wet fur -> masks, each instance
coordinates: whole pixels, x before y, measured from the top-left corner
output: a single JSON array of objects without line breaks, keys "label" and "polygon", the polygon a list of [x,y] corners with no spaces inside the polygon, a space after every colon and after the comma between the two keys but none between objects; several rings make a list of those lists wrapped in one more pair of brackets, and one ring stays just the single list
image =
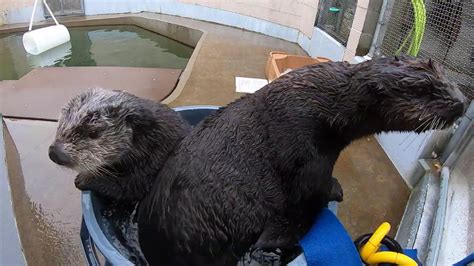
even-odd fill
[{"label": "wet fur", "polygon": [[448,82],[440,69],[434,62],[404,57],[376,59],[356,65],[338,62],[318,64],[295,70],[271,83],[252,95],[245,96],[212,115],[187,135],[174,151],[154,182],[153,188],[141,204],[138,216],[140,245],[150,265],[233,265],[251,247],[291,247],[310,227],[315,216],[333,196],[331,192],[338,183],[331,176],[334,165],[341,151],[355,139],[375,133],[394,131],[421,131],[449,126],[464,111],[463,96],[455,86]]},{"label": "wet fur", "polygon": [[55,142],[64,145],[64,149],[71,162],[68,167],[74,169],[79,173],[75,181],[76,186],[81,190],[92,190],[102,197],[125,203],[132,203],[142,199],[151,186],[154,179],[170,153],[181,139],[189,132],[190,128],[186,122],[176,112],[164,105],[150,100],[142,99],[123,91],[114,91],[99,89],[94,89],[74,97],[64,108],[60,117]]}]

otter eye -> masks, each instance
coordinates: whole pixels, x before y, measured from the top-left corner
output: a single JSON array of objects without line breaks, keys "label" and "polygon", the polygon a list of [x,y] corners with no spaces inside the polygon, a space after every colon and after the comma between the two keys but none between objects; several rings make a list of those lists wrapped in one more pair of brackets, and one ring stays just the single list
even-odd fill
[{"label": "otter eye", "polygon": [[92,139],[97,139],[99,135],[99,134],[97,130],[92,130],[88,132],[88,137]]}]

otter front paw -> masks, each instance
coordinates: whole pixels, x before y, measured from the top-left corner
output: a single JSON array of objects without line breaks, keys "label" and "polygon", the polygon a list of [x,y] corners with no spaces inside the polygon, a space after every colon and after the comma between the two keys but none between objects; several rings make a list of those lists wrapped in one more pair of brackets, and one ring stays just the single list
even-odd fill
[{"label": "otter front paw", "polygon": [[82,191],[86,190],[90,190],[90,183],[88,178],[84,176],[77,176],[74,181],[76,188],[77,188]]}]

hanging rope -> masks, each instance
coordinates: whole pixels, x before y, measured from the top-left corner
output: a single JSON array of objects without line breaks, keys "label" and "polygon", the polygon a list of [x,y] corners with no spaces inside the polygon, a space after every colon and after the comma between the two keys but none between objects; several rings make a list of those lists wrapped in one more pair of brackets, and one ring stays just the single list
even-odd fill
[{"label": "hanging rope", "polygon": [[411,41],[406,53],[413,56],[417,56],[419,52],[422,40],[423,40],[424,33],[426,21],[426,11],[425,6],[423,0],[411,0],[413,8],[414,16],[414,22],[409,34],[407,36],[403,42],[400,47],[396,52],[397,55],[400,54],[407,44],[410,39]]}]

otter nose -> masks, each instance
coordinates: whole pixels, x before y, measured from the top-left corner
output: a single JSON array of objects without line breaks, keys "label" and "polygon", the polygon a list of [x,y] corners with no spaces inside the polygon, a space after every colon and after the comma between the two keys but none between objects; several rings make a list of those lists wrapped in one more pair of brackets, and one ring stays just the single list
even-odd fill
[{"label": "otter nose", "polygon": [[63,144],[59,143],[53,143],[49,148],[49,158],[54,162],[59,165],[61,165],[66,166],[72,164],[71,159],[65,152]]}]

